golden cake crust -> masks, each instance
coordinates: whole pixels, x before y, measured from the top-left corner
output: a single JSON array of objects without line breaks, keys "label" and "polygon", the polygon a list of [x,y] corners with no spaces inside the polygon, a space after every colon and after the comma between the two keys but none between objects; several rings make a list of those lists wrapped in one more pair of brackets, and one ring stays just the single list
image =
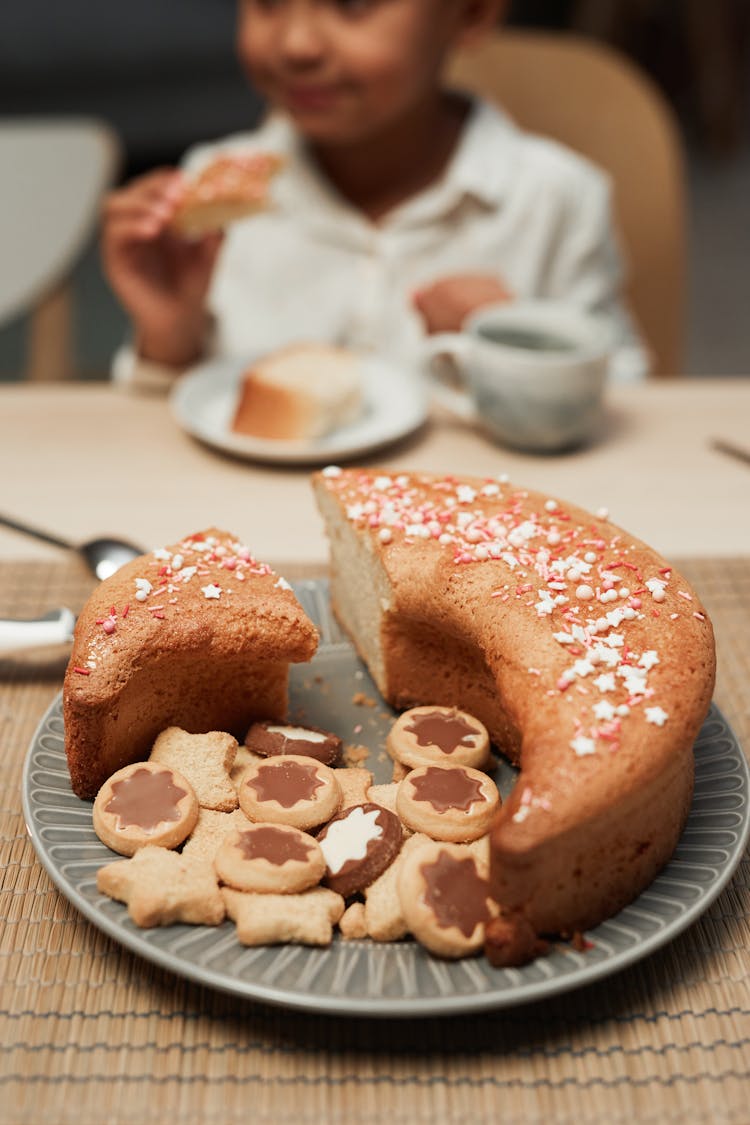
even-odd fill
[{"label": "golden cake crust", "polygon": [[171,725],[195,733],[222,729],[243,738],[252,719],[286,717],[288,663],[308,661],[317,648],[317,633],[286,582],[258,560],[229,533],[212,528],[134,560],[96,588],[79,616],[63,689],[66,752],[74,791],[81,797],[93,797],[107,776],[127,763],[147,758],[156,735]]},{"label": "golden cake crust", "polygon": [[493,480],[331,469],[315,476],[315,489],[332,544],[332,602],[388,701],[401,708],[419,703],[459,706],[481,718],[499,749],[522,767],[518,781],[492,828],[492,885],[500,904],[523,911],[538,931],[561,932],[593,925],[634,898],[672,854],[687,815],[692,793],[694,740],[710,702],[716,672],[712,627],[695,591],[658,553],[608,520],[552,497]]}]

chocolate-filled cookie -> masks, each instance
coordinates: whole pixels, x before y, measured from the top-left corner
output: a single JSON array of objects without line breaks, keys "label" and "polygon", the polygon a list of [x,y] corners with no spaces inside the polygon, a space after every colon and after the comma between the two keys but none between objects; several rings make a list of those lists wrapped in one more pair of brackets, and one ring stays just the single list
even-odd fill
[{"label": "chocolate-filled cookie", "polygon": [[469,955],[481,949],[485,939],[486,928],[497,913],[497,906],[490,897],[487,868],[462,845],[434,842],[410,854],[399,874],[398,890],[402,911],[409,930],[419,942],[436,955],[452,959]]},{"label": "chocolate-filled cookie", "polygon": [[459,843],[477,839],[487,833],[500,801],[495,783],[488,775],[478,770],[463,766],[429,765],[411,771],[399,786],[396,804],[397,813],[408,827],[415,831],[423,832],[434,839]]},{"label": "chocolate-filled cookie", "polygon": [[342,740],[335,734],[313,726],[303,727],[271,720],[254,722],[246,734],[245,743],[249,750],[264,757],[290,754],[307,756],[330,766],[339,761],[342,748]]},{"label": "chocolate-filled cookie", "polygon": [[239,789],[239,802],[241,808],[250,821],[288,824],[305,831],[326,823],[340,806],[342,794],[336,778],[336,771],[305,755],[275,755],[248,767]]},{"label": "chocolate-filled cookie", "polygon": [[392,726],[387,738],[387,750],[394,761],[409,769],[431,764],[462,765],[480,769],[486,768],[491,762],[489,738],[486,727],[475,717],[454,707],[418,706],[403,712]]},{"label": "chocolate-filled cookie", "polygon": [[248,825],[232,834],[218,850],[214,859],[214,867],[222,882],[238,890],[261,893],[298,893],[306,890],[318,883],[325,871],[325,861],[319,846],[312,836],[288,825],[259,823]]},{"label": "chocolate-filled cookie", "polygon": [[148,845],[154,845],[166,848],[176,848],[185,840],[196,824],[199,812],[198,802],[190,783],[177,771],[155,762],[141,762],[125,766],[106,781],[99,791],[93,806],[93,826],[97,835],[109,848],[125,856],[132,856],[140,849]]},{"label": "chocolate-filled cookie", "polygon": [[343,896],[347,897],[367,887],[387,869],[399,853],[403,839],[401,824],[393,813],[373,803],[364,803],[344,810],[333,817],[317,837],[327,865],[323,883]]}]

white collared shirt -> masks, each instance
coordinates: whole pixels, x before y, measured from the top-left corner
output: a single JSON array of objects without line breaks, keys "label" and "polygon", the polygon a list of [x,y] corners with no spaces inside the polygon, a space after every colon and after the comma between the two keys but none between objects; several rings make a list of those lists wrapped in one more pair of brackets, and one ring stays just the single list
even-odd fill
[{"label": "white collared shirt", "polygon": [[[454,274],[485,273],[496,275],[518,299],[564,299],[609,319],[619,345],[611,370],[614,379],[641,378],[648,370],[647,354],[621,301],[622,267],[611,215],[609,182],[604,172],[555,142],[523,132],[498,108],[478,100],[473,107],[454,155],[439,180],[374,223],[344,200],[317,169],[289,121],[273,116],[258,130],[192,149],[183,163],[188,172],[209,161],[218,151],[272,151],[282,156],[285,164],[274,185],[274,206],[268,211],[230,226],[217,263],[208,302],[216,326],[211,348],[216,355],[248,359],[296,341],[324,341],[377,352],[408,370],[420,369],[424,327],[410,297],[417,289]],[[167,387],[174,381],[174,371],[145,363],[123,348],[114,365],[115,380],[136,386]]]}]

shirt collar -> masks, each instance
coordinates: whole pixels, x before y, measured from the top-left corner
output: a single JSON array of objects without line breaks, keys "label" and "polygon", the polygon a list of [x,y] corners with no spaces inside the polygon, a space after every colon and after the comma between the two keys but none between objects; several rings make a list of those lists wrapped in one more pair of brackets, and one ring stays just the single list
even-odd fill
[{"label": "shirt collar", "polygon": [[443,177],[435,187],[451,190],[456,198],[469,194],[488,206],[495,206],[501,202],[508,186],[520,131],[507,114],[498,107],[480,99],[473,99],[469,115],[460,141]]},{"label": "shirt collar", "polygon": [[[409,224],[413,221],[429,220],[454,208],[468,196],[489,207],[497,206],[505,195],[514,164],[519,135],[519,129],[501,109],[481,99],[472,99],[469,114],[457,147],[442,176],[433,184],[395,209],[385,220],[384,226]],[[267,134],[295,167],[295,177],[288,182],[289,195],[280,179],[279,198],[295,210],[303,204],[302,215],[315,224],[332,220],[355,228],[370,225],[341,199],[311,162],[302,142],[289,121],[274,114],[267,125]]]}]

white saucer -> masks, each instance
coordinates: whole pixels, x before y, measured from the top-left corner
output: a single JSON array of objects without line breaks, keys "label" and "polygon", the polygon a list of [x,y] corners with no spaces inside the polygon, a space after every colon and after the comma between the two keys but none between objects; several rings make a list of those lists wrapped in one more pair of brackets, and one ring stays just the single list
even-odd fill
[{"label": "white saucer", "polygon": [[359,457],[407,436],[424,423],[427,412],[427,399],[421,380],[413,372],[398,368],[377,357],[367,356],[362,359],[365,407],[362,416],[355,422],[315,442],[268,440],[235,433],[231,429],[242,373],[248,368],[248,360],[215,360],[199,365],[178,381],[170,395],[170,406],[180,426],[195,438],[221,451],[244,459],[283,464],[325,464]]}]

